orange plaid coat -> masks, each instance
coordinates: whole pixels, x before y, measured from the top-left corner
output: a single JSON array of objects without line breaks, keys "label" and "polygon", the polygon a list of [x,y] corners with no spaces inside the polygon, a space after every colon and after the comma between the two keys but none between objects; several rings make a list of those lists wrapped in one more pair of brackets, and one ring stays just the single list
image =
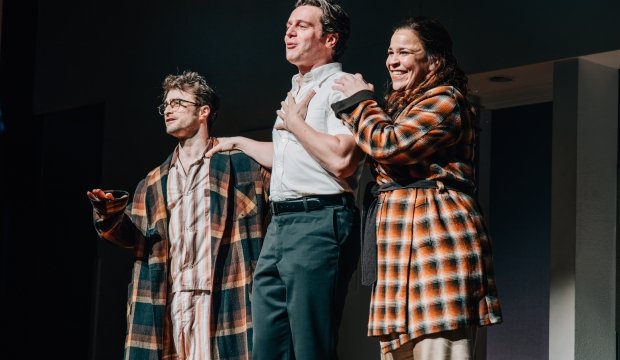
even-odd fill
[{"label": "orange plaid coat", "polygon": [[368,336],[380,336],[382,352],[387,352],[418,336],[475,325],[483,326],[500,323],[502,318],[493,271],[490,240],[476,200],[465,192],[441,188],[441,184],[460,189],[474,190],[474,156],[475,132],[472,113],[466,100],[455,87],[441,86],[430,90],[399,111],[394,119],[390,118],[371,97],[372,93],[358,93],[333,107],[344,121],[352,127],[359,147],[372,157],[373,173],[378,184],[392,183],[407,184],[419,179],[436,180],[441,189],[407,188],[380,193],[378,198],[377,223],[377,255],[378,259],[377,280],[372,292],[368,330]]}]

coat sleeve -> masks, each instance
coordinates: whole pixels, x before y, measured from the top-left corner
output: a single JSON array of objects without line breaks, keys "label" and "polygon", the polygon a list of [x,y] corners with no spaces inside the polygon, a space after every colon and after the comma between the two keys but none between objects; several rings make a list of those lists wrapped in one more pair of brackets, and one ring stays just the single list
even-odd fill
[{"label": "coat sleeve", "polygon": [[407,106],[397,118],[393,119],[372,99],[363,100],[349,113],[345,112],[341,113],[341,117],[354,130],[357,143],[362,150],[380,163],[414,164],[430,156],[439,149],[444,148],[458,142],[461,132],[461,109],[454,92],[445,90],[441,91],[431,91],[425,94],[414,104]]},{"label": "coat sleeve", "polygon": [[134,248],[138,236],[143,236],[136,223],[140,221],[141,216],[136,216],[136,209],[133,204],[140,203],[139,198],[144,197],[145,187],[145,180],[142,180],[138,185],[132,202],[129,202],[129,193],[121,190],[111,190],[114,196],[113,200],[92,201],[94,226],[100,238],[116,245],[126,248]]}]

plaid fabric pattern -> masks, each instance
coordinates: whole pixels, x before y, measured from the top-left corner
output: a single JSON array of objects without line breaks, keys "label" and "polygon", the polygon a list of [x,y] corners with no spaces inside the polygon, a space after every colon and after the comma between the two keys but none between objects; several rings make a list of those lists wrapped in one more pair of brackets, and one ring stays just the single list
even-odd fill
[{"label": "plaid fabric pattern", "polygon": [[378,183],[396,182],[407,183],[413,179],[441,180],[447,183],[457,183],[464,187],[474,188],[473,162],[474,152],[474,130],[470,113],[461,94],[454,87],[442,86],[430,90],[415,101],[399,111],[394,120],[387,116],[379,105],[373,100],[362,101],[351,114],[343,113],[343,118],[356,132],[356,140],[360,148],[374,159]]},{"label": "plaid fabric pattern", "polygon": [[[240,151],[215,154],[211,159],[209,172],[211,210],[212,276],[211,335],[213,359],[250,359],[252,346],[252,324],[249,295],[252,284],[252,276],[260,250],[267,222],[269,173]],[[131,204],[127,198],[95,203],[95,227],[102,239],[133,249],[135,259],[132,280],[129,286],[127,314],[127,332],[124,360],[176,359],[171,334],[170,315],[167,302],[169,261],[168,216],[166,209],[166,185],[171,156],[161,165],[152,171],[138,184]]]},{"label": "plaid fabric pattern", "polygon": [[[377,219],[378,280],[372,291],[368,330],[369,336],[380,336],[382,352],[394,350],[413,338],[423,335],[475,325],[482,326],[501,323],[502,316],[493,272],[491,246],[481,213],[475,200],[463,192],[444,189],[398,189],[380,194]],[[352,112],[343,114],[343,118],[353,129],[359,146],[373,158],[374,174],[378,183],[408,183],[415,179],[426,179],[473,189],[474,185],[474,154],[475,132],[472,115],[462,95],[454,87],[442,86],[431,90],[400,111],[393,120],[387,116],[374,100],[363,100]]]}]

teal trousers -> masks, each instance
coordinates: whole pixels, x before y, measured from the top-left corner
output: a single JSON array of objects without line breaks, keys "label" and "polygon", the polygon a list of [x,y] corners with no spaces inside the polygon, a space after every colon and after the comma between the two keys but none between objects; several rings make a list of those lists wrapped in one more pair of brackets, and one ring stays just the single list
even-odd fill
[{"label": "teal trousers", "polygon": [[253,360],[286,360],[293,359],[324,360],[337,359],[336,349],[340,322],[349,281],[359,258],[359,214],[350,199],[348,204],[325,207],[319,210],[282,213],[273,216],[266,235],[254,275],[252,298],[253,344]]}]

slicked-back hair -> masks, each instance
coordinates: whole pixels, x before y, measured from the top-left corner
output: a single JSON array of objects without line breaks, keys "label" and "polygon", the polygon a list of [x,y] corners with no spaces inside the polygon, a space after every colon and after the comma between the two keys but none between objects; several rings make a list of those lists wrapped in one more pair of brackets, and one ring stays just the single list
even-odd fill
[{"label": "slicked-back hair", "polygon": [[210,113],[208,121],[209,131],[216,119],[220,106],[220,101],[214,90],[207,84],[203,76],[196,72],[186,70],[181,74],[175,75],[171,74],[166,76],[162,84],[163,91],[162,99],[165,99],[170,90],[177,89],[194,95],[199,106],[208,105],[210,108]]},{"label": "slicked-back hair", "polygon": [[348,15],[340,5],[330,0],[298,0],[295,5],[295,8],[302,6],[314,6],[320,8],[322,11],[321,21],[322,27],[322,34],[338,34],[338,40],[332,52],[332,61],[338,61],[342,56],[346,48],[346,44],[350,35],[350,20]]},{"label": "slicked-back hair", "polygon": [[435,87],[442,85],[450,85],[456,87],[466,98],[468,89],[468,79],[464,72],[459,66],[457,60],[453,54],[452,49],[453,42],[446,28],[437,20],[432,18],[420,16],[406,19],[394,28],[393,32],[400,30],[411,30],[420,40],[424,47],[427,62],[434,65],[425,78],[421,83],[413,88],[407,88],[399,90],[391,90],[391,82],[388,84],[389,88],[386,98],[386,109],[388,114],[392,114],[425,92]]}]

